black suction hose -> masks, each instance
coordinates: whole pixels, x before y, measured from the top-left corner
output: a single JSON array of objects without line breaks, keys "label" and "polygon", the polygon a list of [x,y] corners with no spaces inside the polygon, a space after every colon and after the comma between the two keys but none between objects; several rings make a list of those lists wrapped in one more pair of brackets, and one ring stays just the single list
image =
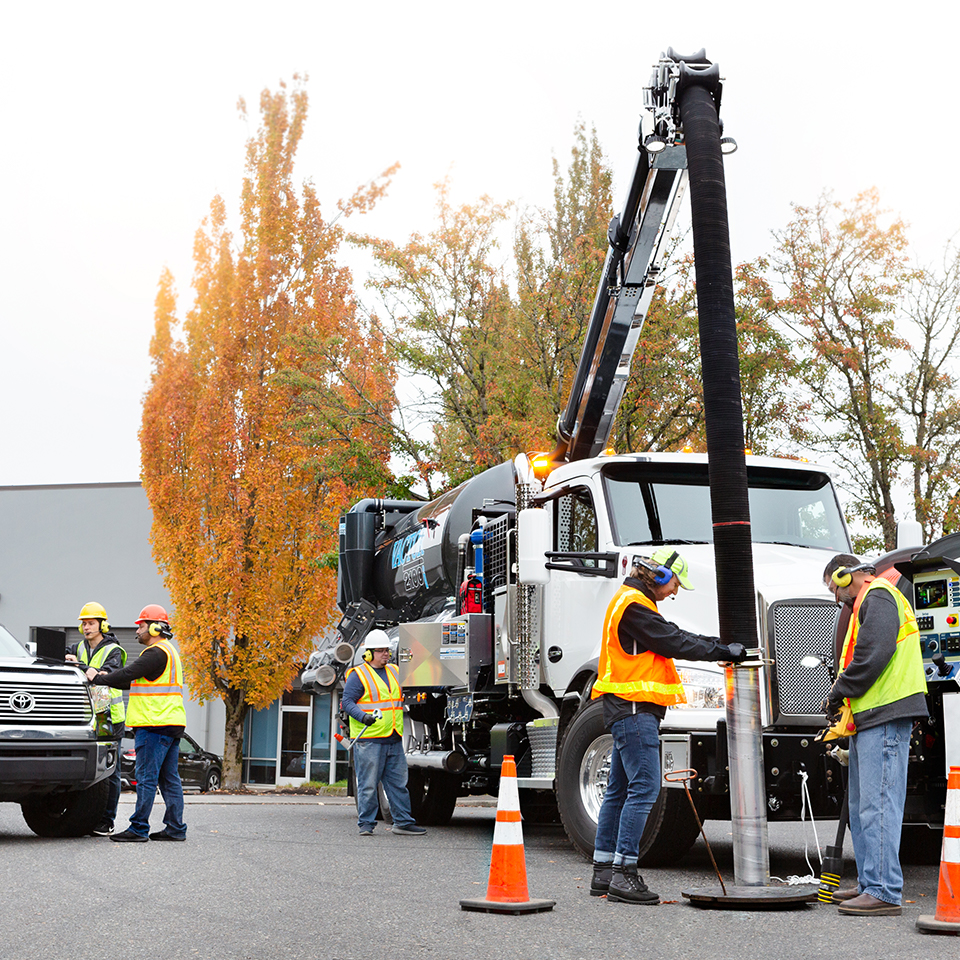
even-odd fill
[{"label": "black suction hose", "polygon": [[696,273],[706,432],[716,565],[720,635],[725,643],[739,642],[748,648],[757,648],[756,607],[738,353],[726,198],[717,104],[720,87],[718,66],[702,67],[682,63],[680,83],[680,113],[685,136],[688,163]]}]

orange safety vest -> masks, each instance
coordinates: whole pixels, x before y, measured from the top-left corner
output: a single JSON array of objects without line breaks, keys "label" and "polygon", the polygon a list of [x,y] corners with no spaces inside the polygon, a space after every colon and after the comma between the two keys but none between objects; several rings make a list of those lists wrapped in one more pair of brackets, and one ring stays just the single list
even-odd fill
[{"label": "orange safety vest", "polygon": [[177,651],[165,638],[156,643],[167,653],[167,666],[156,680],[151,681],[145,678],[139,678],[131,681],[129,705],[126,722],[129,727],[185,726],[186,718],[183,697],[183,678],[181,662]]},{"label": "orange safety vest", "polygon": [[673,706],[687,702],[681,682],[673,660],[648,650],[636,655],[626,654],[618,640],[619,625],[626,608],[635,602],[641,604],[655,613],[659,612],[656,603],[639,590],[624,584],[618,590],[608,608],[605,617],[598,675],[591,692],[592,700],[608,692],[626,700],[650,702],[665,706]]}]

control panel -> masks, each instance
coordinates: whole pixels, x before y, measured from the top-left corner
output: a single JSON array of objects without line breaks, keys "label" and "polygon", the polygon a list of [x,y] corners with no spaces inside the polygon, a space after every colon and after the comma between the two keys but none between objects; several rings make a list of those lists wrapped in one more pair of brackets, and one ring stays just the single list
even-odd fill
[{"label": "control panel", "polygon": [[[921,570],[914,574],[914,606],[928,683],[955,679],[960,671],[960,575],[950,568]],[[946,666],[950,668],[948,673],[942,674],[935,660],[940,661],[941,655]]]},{"label": "control panel", "polygon": [[401,687],[467,687],[474,690],[481,668],[492,665],[492,638],[491,617],[486,614],[469,614],[438,622],[421,622],[401,624],[397,658]]}]

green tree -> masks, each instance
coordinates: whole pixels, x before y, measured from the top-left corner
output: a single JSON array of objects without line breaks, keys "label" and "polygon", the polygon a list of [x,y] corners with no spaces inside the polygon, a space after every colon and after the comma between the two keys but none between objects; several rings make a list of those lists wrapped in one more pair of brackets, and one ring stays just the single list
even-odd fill
[{"label": "green tree", "polygon": [[[381,443],[363,451],[330,437],[325,459],[305,443],[290,413],[300,394],[288,377],[297,371],[317,376],[316,357],[304,358],[297,346],[309,334],[356,375],[359,350],[375,368],[383,352],[359,320],[349,273],[336,262],[343,230],[323,218],[315,190],[309,182],[298,189],[293,180],[294,160],[307,117],[308,99],[301,82],[292,91],[262,92],[259,131],[248,141],[237,238],[227,228],[226,204],[216,197],[194,244],[194,299],[179,339],[173,278],[165,271],[160,280],[151,350],[153,373],[144,404],[141,432],[142,480],[153,511],[152,545],[176,610],[174,625],[192,687],[202,698],[219,697],[225,704],[224,784],[236,787],[240,783],[244,720],[249,707],[264,708],[288,688],[317,636],[333,624],[335,583],[323,560],[335,545],[338,512],[355,494],[350,484],[387,460],[388,448]],[[341,214],[368,208],[384,187],[377,182],[341,205]],[[371,378],[381,387],[373,399],[391,396],[390,368],[383,364]],[[340,368],[330,365],[323,375],[332,394],[341,384]]]},{"label": "green tree", "polygon": [[747,449],[758,455],[791,456],[806,442],[810,402],[798,386],[804,375],[804,362],[794,355],[790,338],[769,310],[768,288],[762,276],[768,262],[761,258],[753,263],[741,264],[735,270],[735,297],[745,444]]},{"label": "green tree", "polygon": [[909,362],[887,394],[889,404],[903,414],[908,445],[906,452],[916,518],[922,525],[926,542],[960,528],[960,398],[955,370],[957,348],[960,343],[960,248],[948,245],[942,269],[925,268],[918,271],[915,281],[908,289],[901,308],[900,329],[908,344]]},{"label": "green tree", "polygon": [[618,452],[675,451],[689,444],[695,449],[705,449],[703,397],[696,302],[692,256],[686,256],[677,261],[657,289],[649,309],[634,356],[630,374],[617,417],[615,435],[615,448]]},{"label": "green tree", "polygon": [[895,219],[885,226],[877,192],[871,189],[844,206],[825,195],[812,207],[795,205],[792,223],[776,235],[776,250],[770,262],[777,289],[764,304],[790,330],[801,365],[798,372],[810,399],[809,446],[844,468],[852,515],[879,532],[859,539],[858,549],[894,548],[897,520],[893,493],[901,477],[906,443],[900,421],[882,389],[904,357],[907,345],[895,328],[897,303],[911,275],[906,256],[907,242],[903,221]]},{"label": "green tree", "polygon": [[[432,495],[436,472],[451,486],[509,456],[511,441],[504,410],[504,390],[497,377],[504,368],[505,342],[509,330],[510,300],[503,266],[497,261],[498,233],[509,209],[484,196],[476,203],[455,208],[450,202],[448,181],[437,184],[437,223],[429,235],[414,234],[403,247],[370,237],[356,238],[373,253],[378,271],[369,284],[378,292],[392,321],[390,336],[393,359],[406,376],[407,389],[416,394],[409,403],[414,409],[414,421],[401,431],[403,450]],[[432,427],[432,441],[413,440],[418,418]]]},{"label": "green tree", "polygon": [[567,403],[608,248],[607,230],[612,214],[611,186],[612,174],[593,128],[588,134],[582,121],[575,126],[569,164],[564,173],[555,157],[553,161],[554,201],[552,209],[531,211],[519,223],[514,245],[517,294],[513,320],[511,356],[526,399],[527,430],[517,432],[523,449],[551,449],[556,435],[556,424]]}]

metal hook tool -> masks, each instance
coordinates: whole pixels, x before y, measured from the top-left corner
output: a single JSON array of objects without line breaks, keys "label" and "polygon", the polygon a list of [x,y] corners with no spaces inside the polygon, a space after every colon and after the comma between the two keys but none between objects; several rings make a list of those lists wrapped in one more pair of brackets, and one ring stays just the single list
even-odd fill
[{"label": "metal hook tool", "polygon": [[690,780],[696,779],[698,775],[696,769],[690,768],[681,770],[669,771],[662,776],[665,781],[671,783],[682,782],[695,818],[706,845],[710,859],[718,878],[724,897],[728,896],[726,888],[705,832],[688,785]]}]

